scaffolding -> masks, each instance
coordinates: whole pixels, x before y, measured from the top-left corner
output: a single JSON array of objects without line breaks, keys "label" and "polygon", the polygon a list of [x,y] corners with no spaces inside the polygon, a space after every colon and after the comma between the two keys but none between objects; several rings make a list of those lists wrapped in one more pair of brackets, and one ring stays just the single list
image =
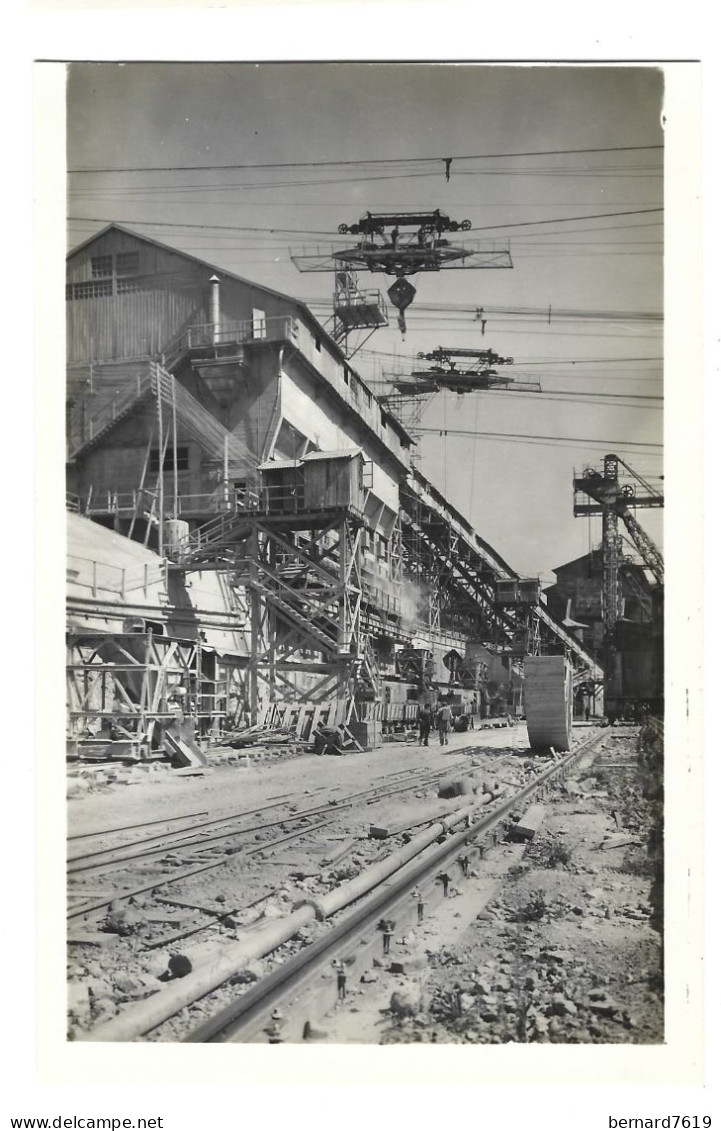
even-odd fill
[{"label": "scaffolding", "polygon": [[186,716],[196,719],[202,733],[217,728],[225,713],[221,698],[223,690],[216,678],[214,654],[197,641],[173,638],[151,632],[106,633],[71,630],[68,635],[67,687],[69,730],[69,753],[76,757],[90,759],[111,756],[142,759],[163,748],[165,732]]}]

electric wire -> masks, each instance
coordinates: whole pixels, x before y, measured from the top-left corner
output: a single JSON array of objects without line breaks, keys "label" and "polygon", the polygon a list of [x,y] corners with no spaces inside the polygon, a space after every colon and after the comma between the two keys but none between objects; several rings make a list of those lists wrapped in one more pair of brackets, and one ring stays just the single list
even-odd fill
[{"label": "electric wire", "polygon": [[[269,227],[213,224],[175,221],[108,218],[68,216],[68,220],[108,224],[134,224],[144,226],[165,227],[189,229],[254,232],[337,237],[338,233],[329,230],[293,229],[278,227]],[[551,223],[572,223],[589,219],[598,219],[663,212],[663,207],[616,211],[572,217],[557,217],[550,219],[519,221],[491,225],[473,226],[467,230],[476,231],[501,230],[511,228],[543,225]]]},{"label": "electric wire", "polygon": [[610,449],[616,447],[625,447],[662,449],[663,445],[657,442],[615,439],[608,439],[566,436],[547,436],[536,434],[485,432],[476,432],[471,430],[422,426],[415,426],[413,431],[425,434],[443,437],[448,435],[463,436],[480,436],[487,439],[507,440],[514,439],[519,440],[596,445],[602,445]]},{"label": "electric wire", "polygon": [[[298,168],[321,167],[348,167],[384,165],[405,165],[426,162],[442,163],[449,157],[445,155],[436,157],[414,157],[389,159],[377,158],[291,162],[207,164],[198,165],[134,166],[78,166],[67,171],[74,174],[136,172],[177,171]],[[662,150],[663,144],[648,145],[601,147],[529,151],[509,151],[496,153],[469,155],[450,155],[450,161],[499,159],[523,157],[550,156],[596,153],[627,152]]]}]

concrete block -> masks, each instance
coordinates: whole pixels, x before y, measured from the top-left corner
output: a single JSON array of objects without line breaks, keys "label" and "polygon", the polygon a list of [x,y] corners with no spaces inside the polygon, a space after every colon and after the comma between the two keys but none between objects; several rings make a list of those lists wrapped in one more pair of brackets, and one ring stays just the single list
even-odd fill
[{"label": "concrete block", "polygon": [[514,839],[525,840],[531,840],[534,836],[543,821],[545,813],[544,806],[539,804],[533,804],[529,808],[514,826],[510,829],[510,834]]},{"label": "concrete block", "polygon": [[604,841],[601,847],[604,851],[637,844],[639,843],[638,838],[629,835],[619,834],[619,835],[610,837]]}]

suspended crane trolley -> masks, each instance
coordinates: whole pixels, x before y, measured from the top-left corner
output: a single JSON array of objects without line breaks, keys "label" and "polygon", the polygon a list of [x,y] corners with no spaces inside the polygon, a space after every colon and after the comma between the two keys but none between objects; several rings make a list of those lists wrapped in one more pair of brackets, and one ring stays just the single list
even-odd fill
[{"label": "suspended crane trolley", "polygon": [[426,353],[419,353],[417,358],[434,363],[424,369],[415,369],[408,375],[393,375],[390,379],[398,393],[405,396],[446,390],[460,394],[495,389],[510,391],[541,392],[540,382],[534,381],[519,382],[504,373],[499,373],[497,367],[513,364],[513,357],[502,357],[490,349],[477,349],[439,346],[436,350]]},{"label": "suspended crane trolley", "polygon": [[304,251],[290,254],[300,271],[334,271],[341,267],[353,271],[365,270],[395,276],[397,281],[389,288],[388,297],[399,311],[399,327],[405,332],[404,313],[415,297],[416,290],[405,277],[421,272],[435,272],[448,267],[507,268],[513,267],[508,243],[477,244],[473,241],[460,243],[447,237],[451,233],[466,232],[472,228],[470,220],[455,221],[439,209],[426,212],[366,213],[354,224],[339,224],[339,235],[361,237],[353,246],[333,247],[321,254]]}]

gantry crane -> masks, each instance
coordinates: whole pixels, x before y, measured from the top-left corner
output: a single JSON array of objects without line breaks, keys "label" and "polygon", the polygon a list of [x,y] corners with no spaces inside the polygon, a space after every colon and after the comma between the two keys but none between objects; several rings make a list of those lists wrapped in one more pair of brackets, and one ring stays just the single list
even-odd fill
[{"label": "gantry crane", "polygon": [[303,250],[291,253],[291,258],[301,272],[312,272],[345,270],[350,272],[365,271],[395,276],[397,280],[389,287],[388,296],[399,312],[399,328],[405,333],[405,311],[414,299],[416,291],[406,277],[421,272],[434,272],[449,268],[509,268],[513,267],[508,243],[464,241],[453,241],[447,238],[447,233],[465,232],[471,229],[471,220],[456,221],[437,208],[426,212],[365,213],[356,224],[339,224],[338,234],[361,237],[355,245],[340,247],[332,246],[323,252]]},{"label": "gantry crane", "polygon": [[[664,498],[622,458],[614,454],[604,456],[603,472],[588,467],[580,477],[574,477],[574,516],[602,516],[602,607],[606,710],[611,713],[620,696],[619,679],[617,669],[617,628],[621,613],[620,570],[623,563],[622,541],[619,535],[619,519],[623,522],[633,544],[660,588],[664,582],[664,566],[662,554],[651,538],[641,527],[631,510],[638,508],[659,508],[664,506]],[[638,494],[634,483],[619,481],[619,466],[623,467],[644,490],[645,494]]]}]

